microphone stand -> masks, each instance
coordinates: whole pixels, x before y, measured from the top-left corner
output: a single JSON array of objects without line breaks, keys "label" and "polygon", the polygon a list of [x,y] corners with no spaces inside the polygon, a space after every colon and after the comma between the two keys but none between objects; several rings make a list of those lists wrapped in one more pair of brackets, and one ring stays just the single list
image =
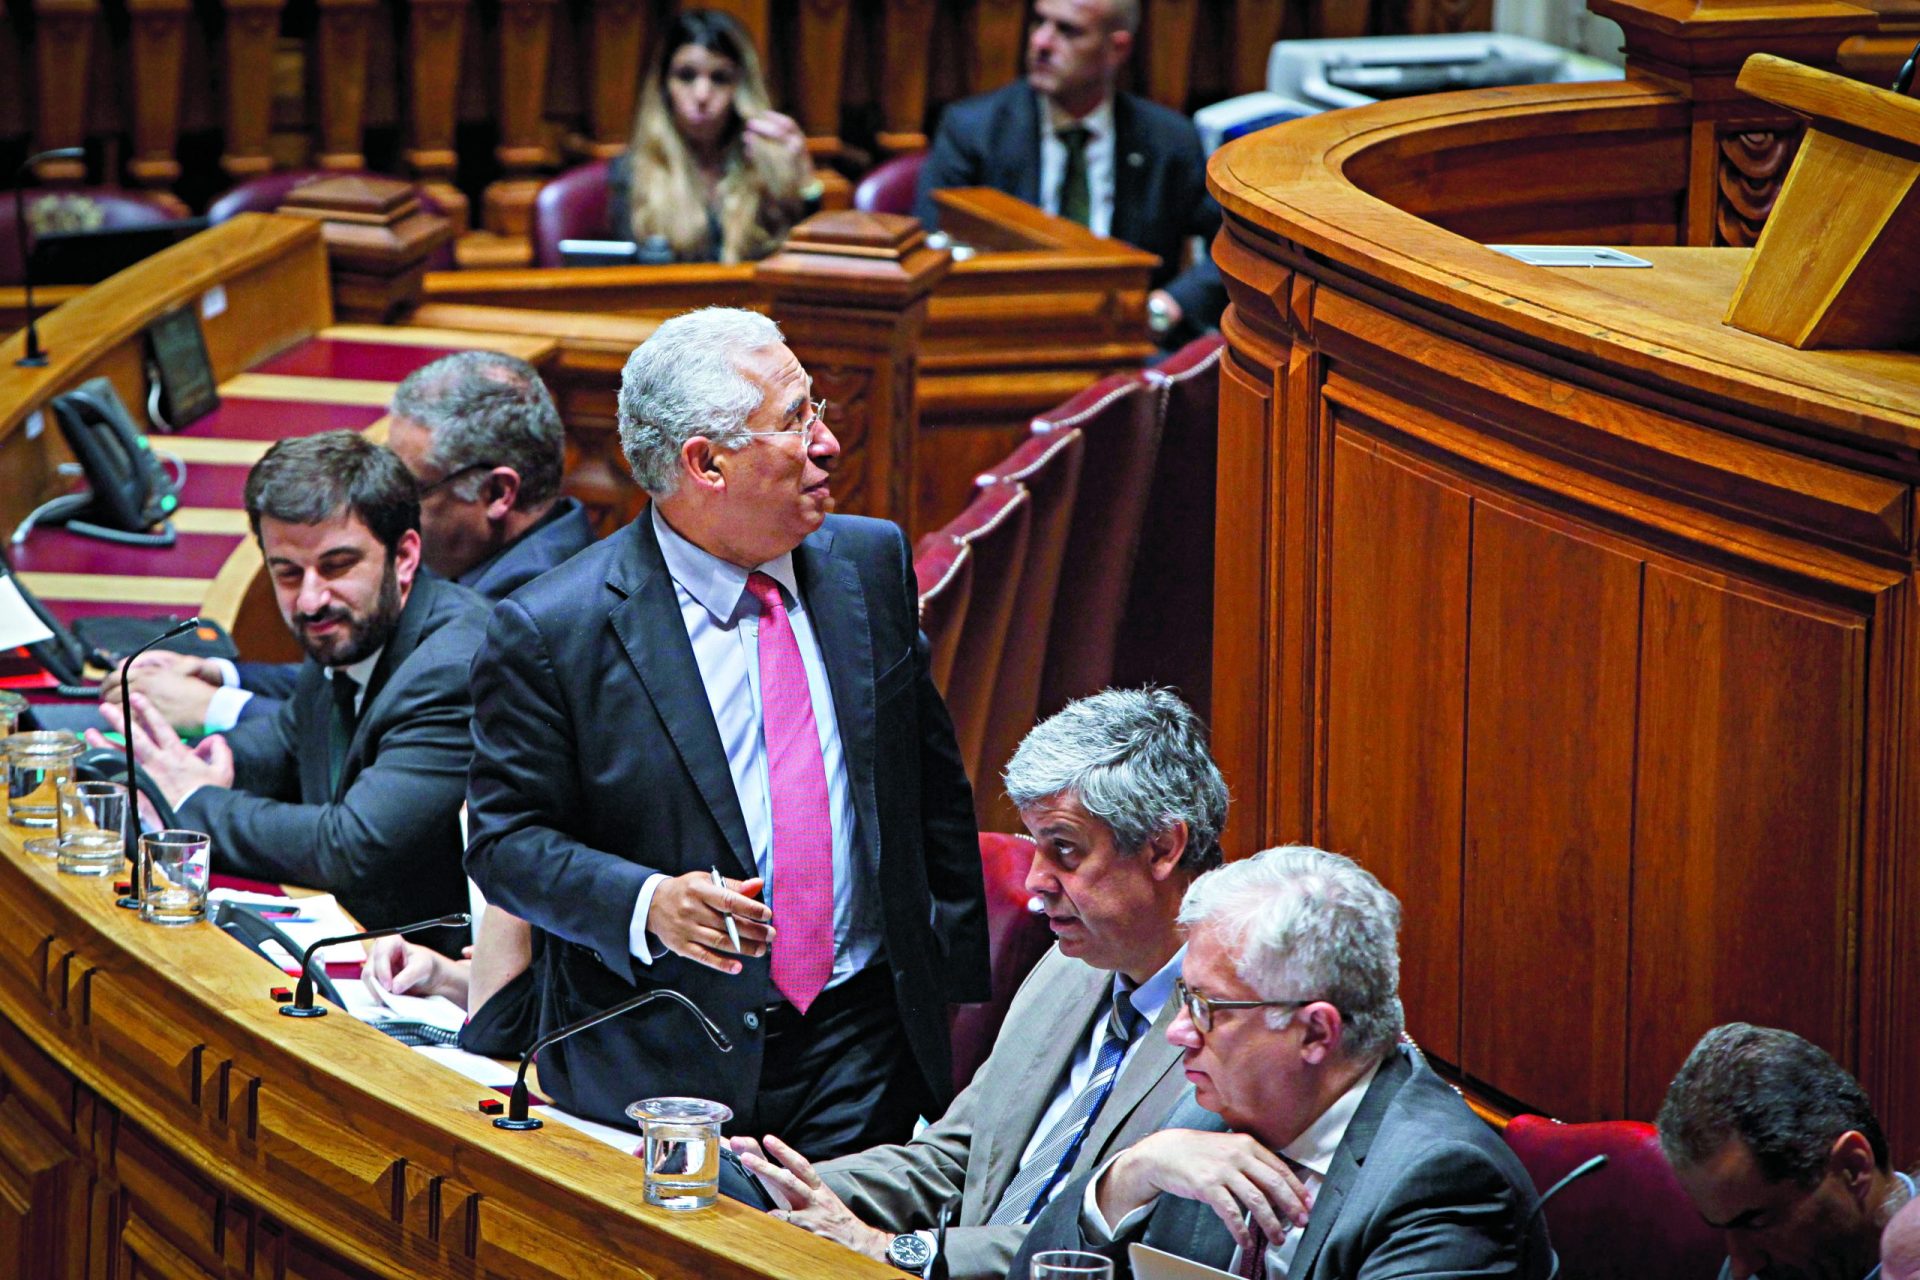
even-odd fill
[{"label": "microphone stand", "polygon": [[[154,637],[128,657],[122,667],[122,702],[126,776],[129,795],[124,833],[123,853],[132,866],[133,881],[130,893],[116,899],[115,906],[136,911],[141,907],[147,880],[143,864],[137,856],[136,838],[139,825],[138,813],[140,792],[138,788],[134,746],[134,723],[131,712],[131,669],[133,661],[156,645],[198,628],[202,620],[197,616],[178,624]],[[33,341],[29,327],[29,345]]]},{"label": "microphone stand", "polygon": [[405,934],[429,928],[470,925],[470,915],[458,911],[438,918],[392,927],[321,939],[310,945],[300,959],[300,975],[293,1003],[280,1005],[278,1012],[284,1017],[311,1018],[325,1016],[328,1012],[326,1006],[314,1004],[314,982],[310,965],[313,955],[322,947],[342,943],[368,940],[381,937]]},{"label": "microphone stand", "polygon": [[507,1116],[494,1118],[493,1123],[498,1128],[519,1131],[541,1128],[543,1121],[528,1116],[529,1100],[526,1077],[530,1064],[542,1048],[661,998],[671,999],[687,1009],[698,1021],[709,1038],[721,1052],[732,1052],[733,1043],[696,1004],[679,992],[669,989],[655,989],[638,995],[604,1010],[592,1014],[542,1037],[526,1050],[520,1061],[517,1076],[510,1095]]},{"label": "microphone stand", "polygon": [[26,328],[26,354],[15,362],[18,367],[41,368],[48,364],[47,352],[40,345],[37,329],[37,317],[33,300],[34,272],[29,250],[28,220],[26,215],[25,182],[33,167],[44,161],[56,159],[84,159],[84,148],[69,147],[45,151],[29,156],[16,171],[15,184],[16,221],[25,292]]}]

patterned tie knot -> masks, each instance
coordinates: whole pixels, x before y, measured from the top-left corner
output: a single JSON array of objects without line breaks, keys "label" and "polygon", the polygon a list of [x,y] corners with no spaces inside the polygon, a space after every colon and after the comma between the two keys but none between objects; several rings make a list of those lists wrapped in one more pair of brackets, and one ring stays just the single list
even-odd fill
[{"label": "patterned tie knot", "polygon": [[1091,139],[1091,130],[1083,124],[1073,124],[1057,130],[1057,136],[1070,152],[1081,152]]},{"label": "patterned tie knot", "polygon": [[746,586],[748,591],[757,601],[763,615],[770,616],[778,612],[785,613],[785,603],[778,583],[768,574],[757,571],[749,574]]}]

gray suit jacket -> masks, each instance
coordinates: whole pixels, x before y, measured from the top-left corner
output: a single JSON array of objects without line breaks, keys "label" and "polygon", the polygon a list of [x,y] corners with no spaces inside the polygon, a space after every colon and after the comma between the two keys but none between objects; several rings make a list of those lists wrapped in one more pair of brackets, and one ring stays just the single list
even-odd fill
[{"label": "gray suit jacket", "polygon": [[[1065,956],[1055,947],[1040,960],[1017,993],[986,1062],[944,1115],[909,1143],[880,1147],[827,1162],[817,1167],[825,1182],[865,1221],[897,1233],[934,1227],[940,1207],[959,1196],[961,1208],[946,1238],[951,1280],[1002,1277],[1028,1228],[984,1225],[1018,1168],[1020,1158],[1079,1045],[1086,1040],[1112,974]],[[1159,1127],[1185,1087],[1179,1053],[1163,1035],[1177,1010],[1171,998],[1123,1069],[1077,1157],[1073,1174],[1085,1171]]]},{"label": "gray suit jacket", "polygon": [[[1545,1280],[1554,1273],[1553,1258],[1531,1180],[1505,1143],[1425,1063],[1417,1049],[1403,1045],[1386,1060],[1360,1104],[1316,1197],[1308,1225],[1290,1264],[1289,1280],[1386,1280],[1390,1277],[1515,1277],[1521,1280]],[[1148,1217],[1142,1243],[1223,1270],[1231,1265],[1236,1245],[1211,1209],[1201,1202],[1163,1194]],[[1094,1249],[1116,1259],[1116,1277],[1130,1276],[1124,1241],[1101,1248],[1090,1243],[1082,1232],[1080,1210],[1090,1173],[1071,1182],[1035,1222],[1010,1274],[1023,1276],[1031,1253],[1050,1248]],[[1165,1127],[1221,1130],[1219,1118],[1198,1107],[1188,1093]]]}]

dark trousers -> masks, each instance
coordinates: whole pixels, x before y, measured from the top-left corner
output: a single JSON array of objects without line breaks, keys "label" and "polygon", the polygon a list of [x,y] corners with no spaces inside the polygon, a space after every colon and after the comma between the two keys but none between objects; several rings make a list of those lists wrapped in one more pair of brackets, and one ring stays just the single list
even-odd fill
[{"label": "dark trousers", "polygon": [[731,1131],[756,1136],[774,1134],[815,1162],[879,1145],[906,1141],[930,1099],[902,1029],[889,970],[881,963],[822,993],[804,1016],[784,999],[764,1011],[765,1042],[760,1088],[750,1117]]}]

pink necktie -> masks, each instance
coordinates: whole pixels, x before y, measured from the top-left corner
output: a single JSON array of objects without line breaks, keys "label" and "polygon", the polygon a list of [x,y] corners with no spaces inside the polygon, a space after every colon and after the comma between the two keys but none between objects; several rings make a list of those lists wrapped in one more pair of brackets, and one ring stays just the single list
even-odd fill
[{"label": "pink necktie", "polygon": [[826,985],[833,967],[833,832],[822,752],[805,669],[779,587],[770,576],[756,571],[748,577],[747,588],[761,606],[758,652],[764,735],[768,754],[772,820],[772,906],[776,935],[772,949],[772,977],[777,988],[803,1015]]}]

